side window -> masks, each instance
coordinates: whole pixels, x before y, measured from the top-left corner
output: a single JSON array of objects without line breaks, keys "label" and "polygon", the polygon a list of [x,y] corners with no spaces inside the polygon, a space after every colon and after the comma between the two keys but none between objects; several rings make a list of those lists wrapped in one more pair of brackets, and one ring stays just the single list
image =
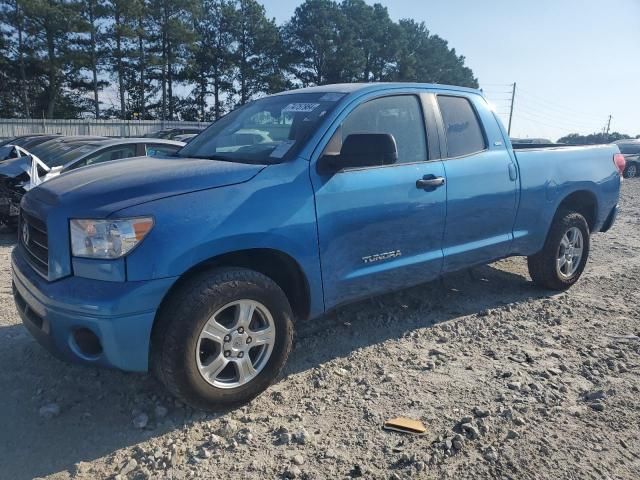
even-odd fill
[{"label": "side window", "polygon": [[398,95],[371,100],[357,107],[345,120],[330,143],[328,149],[339,151],[342,141],[349,135],[355,133],[385,133],[393,135],[397,144],[398,154],[398,163],[405,163],[427,161],[426,141],[423,114],[418,97],[411,95]]},{"label": "side window", "polygon": [[484,136],[475,112],[468,99],[462,97],[444,96],[438,95],[437,99],[442,116],[446,135],[448,153],[448,157],[457,157],[467,155],[484,150],[486,147]]},{"label": "side window", "polygon": [[82,161],[71,166],[70,169],[74,169],[77,168],[119,159],[134,157],[136,156],[136,144],[129,144],[110,148],[109,148],[90,155]]},{"label": "side window", "polygon": [[160,144],[146,144],[146,155],[153,157],[166,156],[172,156],[182,147],[172,145]]}]

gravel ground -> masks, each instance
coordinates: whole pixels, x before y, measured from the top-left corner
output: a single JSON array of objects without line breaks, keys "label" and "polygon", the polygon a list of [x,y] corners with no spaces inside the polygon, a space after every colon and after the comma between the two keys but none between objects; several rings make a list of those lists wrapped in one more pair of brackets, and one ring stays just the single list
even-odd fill
[{"label": "gravel ground", "polygon": [[[284,377],[247,407],[218,415],[204,415],[171,399],[152,377],[69,365],[55,360],[32,340],[20,323],[11,298],[9,257],[13,241],[6,235],[0,241],[0,479],[44,477],[49,479],[316,478],[547,478],[640,479],[640,291],[640,180],[624,182],[621,214],[612,232],[595,236],[587,272],[573,289],[561,295],[536,289],[529,280],[524,259],[510,259],[446,277],[440,281],[353,305],[321,319],[298,326],[298,338]],[[382,431],[383,420],[400,415],[421,419],[427,427],[427,435],[418,436]]]}]

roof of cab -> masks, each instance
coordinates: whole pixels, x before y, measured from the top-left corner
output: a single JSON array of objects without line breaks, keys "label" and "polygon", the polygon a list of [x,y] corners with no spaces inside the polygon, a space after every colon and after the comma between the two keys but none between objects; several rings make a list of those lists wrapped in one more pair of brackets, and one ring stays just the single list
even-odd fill
[{"label": "roof of cab", "polygon": [[281,92],[276,95],[281,95],[301,93],[342,93],[347,94],[362,91],[392,90],[402,88],[435,89],[460,91],[482,95],[480,90],[472,88],[448,85],[440,84],[399,82],[371,82],[369,83],[348,83],[332,84],[308,87]]}]

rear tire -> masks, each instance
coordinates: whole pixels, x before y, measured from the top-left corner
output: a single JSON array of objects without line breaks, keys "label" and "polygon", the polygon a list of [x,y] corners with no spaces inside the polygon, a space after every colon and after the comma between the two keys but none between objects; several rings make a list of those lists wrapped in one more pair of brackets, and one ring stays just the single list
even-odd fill
[{"label": "rear tire", "polygon": [[548,289],[561,291],[570,288],[580,277],[587,263],[590,247],[589,227],[585,219],[581,214],[566,210],[562,210],[557,213],[549,232],[543,248],[539,253],[528,257],[528,267],[531,278],[536,285]]},{"label": "rear tire", "polygon": [[195,408],[212,411],[236,407],[250,401],[270,386],[280,373],[285,364],[292,346],[293,328],[293,316],[287,297],[277,284],[264,275],[248,269],[226,268],[202,273],[188,280],[178,287],[163,304],[152,334],[152,367],[156,375],[172,394]]}]

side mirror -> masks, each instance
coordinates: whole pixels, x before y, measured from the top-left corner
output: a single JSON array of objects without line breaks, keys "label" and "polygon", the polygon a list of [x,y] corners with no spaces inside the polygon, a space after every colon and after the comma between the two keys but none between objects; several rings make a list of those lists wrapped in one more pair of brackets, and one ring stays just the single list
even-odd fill
[{"label": "side mirror", "polygon": [[351,168],[360,168],[393,164],[397,162],[398,156],[395,139],[392,134],[372,133],[350,134],[344,141],[339,155],[325,155],[319,159],[317,168],[319,173],[323,175],[332,174],[344,169]]}]

